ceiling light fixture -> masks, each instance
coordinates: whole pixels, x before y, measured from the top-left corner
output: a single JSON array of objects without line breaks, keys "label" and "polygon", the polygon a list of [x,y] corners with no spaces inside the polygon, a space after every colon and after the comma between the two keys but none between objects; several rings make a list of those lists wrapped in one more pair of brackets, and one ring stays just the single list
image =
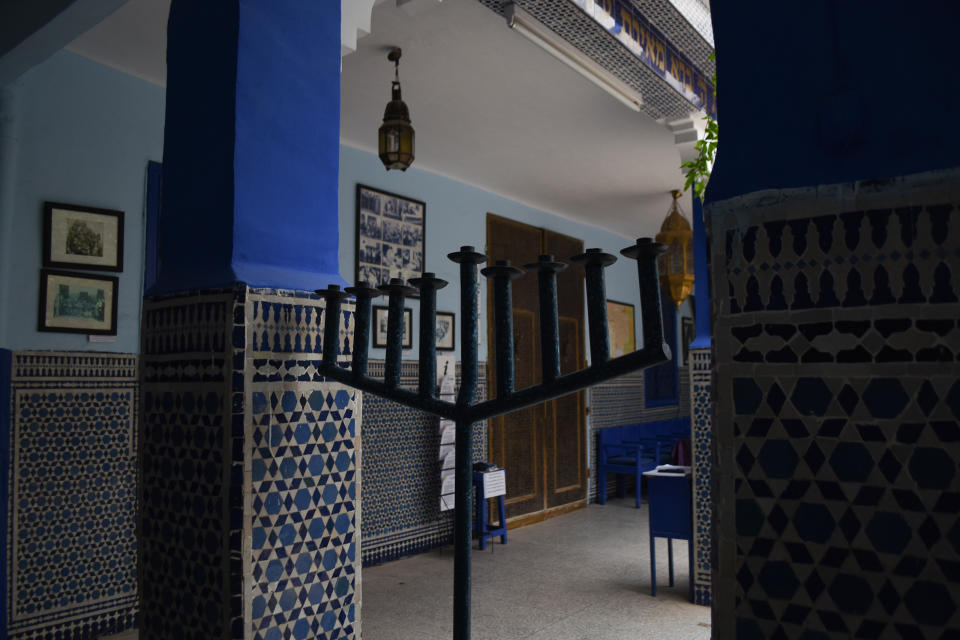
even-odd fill
[{"label": "ceiling light fixture", "polygon": [[591,60],[556,33],[535,19],[528,13],[511,1],[504,5],[504,12],[509,27],[546,51],[632,110],[640,112],[643,100],[638,92],[604,68]]},{"label": "ceiling light fixture", "polygon": [[395,78],[392,82],[392,98],[385,108],[383,123],[379,129],[379,156],[387,170],[396,169],[404,171],[414,162],[414,153],[415,133],[411,123],[408,107],[402,100],[398,69],[401,52],[401,48],[393,48],[388,55],[388,60],[395,63]]},{"label": "ceiling light fixture", "polygon": [[668,248],[667,252],[659,256],[660,282],[673,302],[679,308],[692,290],[694,282],[694,266],[693,235],[690,224],[679,210],[678,201],[682,194],[678,189],[671,192],[673,199],[672,207],[662,225],[660,232],[656,237],[656,241],[665,244]]}]

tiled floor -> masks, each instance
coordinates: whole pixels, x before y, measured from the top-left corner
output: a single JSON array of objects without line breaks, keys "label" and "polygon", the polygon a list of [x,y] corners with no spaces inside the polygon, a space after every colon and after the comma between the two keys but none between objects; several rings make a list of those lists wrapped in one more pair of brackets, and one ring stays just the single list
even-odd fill
[{"label": "tiled floor", "polygon": [[[710,636],[710,608],[688,603],[688,561],[685,541],[674,541],[676,585],[668,588],[666,540],[657,540],[658,597],[650,597],[649,546],[646,503],[639,511],[633,507],[633,497],[596,505],[509,532],[507,545],[490,544],[485,552],[473,551],[472,640],[513,640],[519,638],[542,640],[630,640],[639,639],[708,640]],[[364,640],[449,640],[452,636],[452,599],[453,547],[443,549],[362,570],[362,627]]]}]

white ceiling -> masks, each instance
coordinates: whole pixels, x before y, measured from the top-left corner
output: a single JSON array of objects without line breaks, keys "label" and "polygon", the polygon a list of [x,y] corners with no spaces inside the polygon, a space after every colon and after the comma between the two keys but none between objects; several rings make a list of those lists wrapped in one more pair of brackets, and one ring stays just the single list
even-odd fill
[{"label": "white ceiling", "polygon": [[[683,186],[679,155],[670,132],[645,114],[633,112],[507,26],[505,20],[475,0],[445,0],[411,18],[391,0],[375,6],[371,34],[360,39],[356,51],[342,59],[341,94],[341,139],[346,145],[376,151],[376,134],[389,93],[393,70],[385,54],[395,45],[404,49],[399,74],[417,137],[414,167],[438,173],[559,215],[598,226],[631,238],[656,234],[670,204],[669,190]],[[164,84],[167,0],[131,0],[108,19],[70,44],[67,49],[155,83]]]}]

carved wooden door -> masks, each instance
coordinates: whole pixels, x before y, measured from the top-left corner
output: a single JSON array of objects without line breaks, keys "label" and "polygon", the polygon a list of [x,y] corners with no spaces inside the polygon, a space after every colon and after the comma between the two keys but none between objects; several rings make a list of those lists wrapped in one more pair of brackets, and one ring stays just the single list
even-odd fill
[{"label": "carved wooden door", "polygon": [[[583,503],[586,497],[585,419],[584,394],[579,392],[569,396],[492,419],[489,426],[489,459],[507,470],[507,516],[512,519],[541,519],[545,510],[573,503]],[[561,261],[583,251],[582,241],[489,214],[487,221],[487,254],[491,265],[497,260],[508,259],[516,266],[535,261],[540,253],[554,253]],[[529,274],[513,282],[514,363],[517,390],[541,382],[541,359],[539,345],[539,305],[536,275]],[[581,268],[571,266],[558,277],[559,328],[561,339],[561,372],[568,373],[583,365],[583,276]],[[492,287],[488,287],[488,345],[495,345]],[[496,389],[496,374],[490,346],[491,361],[488,370],[490,390]]]}]

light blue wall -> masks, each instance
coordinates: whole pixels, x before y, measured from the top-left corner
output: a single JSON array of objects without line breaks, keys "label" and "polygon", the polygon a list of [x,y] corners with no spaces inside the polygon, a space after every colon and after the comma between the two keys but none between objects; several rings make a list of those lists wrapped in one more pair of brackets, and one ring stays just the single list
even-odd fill
[{"label": "light blue wall", "polygon": [[[342,145],[340,159],[340,257],[341,273],[351,284],[355,278],[356,187],[359,183],[426,202],[425,270],[433,271],[451,284],[438,293],[438,310],[457,313],[457,356],[459,360],[459,268],[445,256],[463,245],[472,245],[482,252],[486,241],[486,215],[490,213],[582,239],[586,248],[599,247],[619,256],[619,250],[632,244],[634,240],[566,219],[463,183],[412,167],[405,172],[395,171],[387,172],[375,154]],[[607,298],[638,305],[638,281],[635,261],[621,258],[606,270]],[[418,359],[418,302],[414,300],[407,304],[413,311],[414,332],[412,349],[404,352],[404,359]],[[480,329],[480,359],[486,360],[486,294],[481,296]],[[371,358],[383,358],[385,349],[371,349]],[[639,306],[635,317],[639,323]]]},{"label": "light blue wall", "polygon": [[[12,89],[16,94],[19,153],[13,198],[0,198],[0,203],[12,201],[13,209],[0,211],[8,225],[0,225],[0,229],[13,228],[0,239],[0,249],[5,253],[4,286],[0,288],[0,312],[6,317],[5,331],[0,337],[0,347],[15,349],[39,349],[138,352],[143,269],[143,225],[145,174],[148,160],[158,160],[162,157],[164,90],[160,87],[63,50],[19,79]],[[37,332],[40,271],[42,264],[42,203],[49,200],[125,211],[124,270],[119,275],[118,334],[114,343],[89,343],[86,335]]]}]

